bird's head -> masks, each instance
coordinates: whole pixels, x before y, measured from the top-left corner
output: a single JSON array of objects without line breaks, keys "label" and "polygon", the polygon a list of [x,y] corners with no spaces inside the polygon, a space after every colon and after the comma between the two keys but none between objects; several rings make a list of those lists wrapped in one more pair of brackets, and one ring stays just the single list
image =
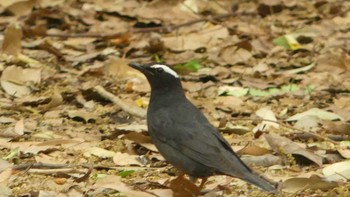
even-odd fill
[{"label": "bird's head", "polygon": [[129,63],[129,65],[133,68],[138,70],[144,74],[148,80],[151,86],[152,90],[160,89],[164,90],[171,89],[175,89],[182,88],[179,75],[173,70],[166,65],[165,64],[157,63],[146,64],[142,65],[135,63]]}]

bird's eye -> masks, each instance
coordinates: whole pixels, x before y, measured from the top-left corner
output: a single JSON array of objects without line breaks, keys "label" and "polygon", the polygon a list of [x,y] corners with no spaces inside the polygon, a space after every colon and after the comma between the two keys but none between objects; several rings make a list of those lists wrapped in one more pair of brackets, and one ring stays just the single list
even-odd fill
[{"label": "bird's eye", "polygon": [[164,72],[163,68],[156,68],[156,72],[159,73],[160,73]]}]

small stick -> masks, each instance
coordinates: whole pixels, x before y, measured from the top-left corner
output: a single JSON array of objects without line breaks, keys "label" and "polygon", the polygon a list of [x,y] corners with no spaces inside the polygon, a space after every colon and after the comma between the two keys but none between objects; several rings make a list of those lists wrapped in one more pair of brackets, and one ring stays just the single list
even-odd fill
[{"label": "small stick", "polygon": [[255,121],[253,120],[264,121],[276,123],[286,128],[287,128],[309,134],[319,139],[333,143],[337,145],[339,145],[339,142],[333,140],[318,134],[313,132],[300,129],[289,126],[285,124],[278,122],[280,121],[275,121],[266,119],[258,118],[234,118],[234,120],[250,120]]},{"label": "small stick", "polygon": [[107,91],[101,86],[97,85],[99,86],[94,87],[98,94],[99,94],[104,98],[111,101],[118,106],[123,110],[126,112],[130,113],[129,114],[144,118],[145,116],[146,118],[146,110],[143,109],[134,105],[130,105],[124,102],[120,99],[111,93]]},{"label": "small stick", "polygon": [[24,170],[30,168],[49,168],[53,169],[66,168],[70,165],[66,164],[56,164],[44,163],[38,162],[40,163],[29,163],[17,165],[12,167],[13,170]]},{"label": "small stick", "polygon": [[47,174],[64,173],[87,173],[84,171],[79,170],[72,168],[62,168],[58,169],[30,169],[26,172],[30,173]]}]

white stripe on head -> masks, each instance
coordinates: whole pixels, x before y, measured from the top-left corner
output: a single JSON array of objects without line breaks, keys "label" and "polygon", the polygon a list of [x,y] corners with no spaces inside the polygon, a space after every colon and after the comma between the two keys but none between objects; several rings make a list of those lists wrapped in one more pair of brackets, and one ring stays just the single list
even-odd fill
[{"label": "white stripe on head", "polygon": [[175,78],[179,78],[178,74],[173,70],[167,66],[165,65],[160,64],[156,64],[149,67],[154,68],[162,68],[164,71],[165,72],[175,77]]}]

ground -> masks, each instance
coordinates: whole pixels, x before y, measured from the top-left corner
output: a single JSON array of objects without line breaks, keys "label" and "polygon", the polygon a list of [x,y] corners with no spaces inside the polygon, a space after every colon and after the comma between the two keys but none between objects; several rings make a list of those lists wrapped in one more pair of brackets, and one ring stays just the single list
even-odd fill
[{"label": "ground", "polygon": [[[176,0],[169,1],[153,0],[114,0],[60,0],[50,1],[28,0],[0,1],[1,54],[0,58],[0,196],[197,196],[350,196],[350,159],[350,74],[350,2],[345,0],[312,0],[306,1],[288,0],[244,0],[240,1]],[[129,62],[146,63],[153,62],[166,63],[180,75],[186,95],[208,118],[211,123],[220,131],[245,163],[259,173],[280,185],[278,194],[269,194],[238,179],[221,175],[210,177],[203,190],[199,190],[187,177],[175,179],[179,172],[166,162],[156,149],[147,133],[145,117],[151,89],[141,73],[127,66]]]}]

